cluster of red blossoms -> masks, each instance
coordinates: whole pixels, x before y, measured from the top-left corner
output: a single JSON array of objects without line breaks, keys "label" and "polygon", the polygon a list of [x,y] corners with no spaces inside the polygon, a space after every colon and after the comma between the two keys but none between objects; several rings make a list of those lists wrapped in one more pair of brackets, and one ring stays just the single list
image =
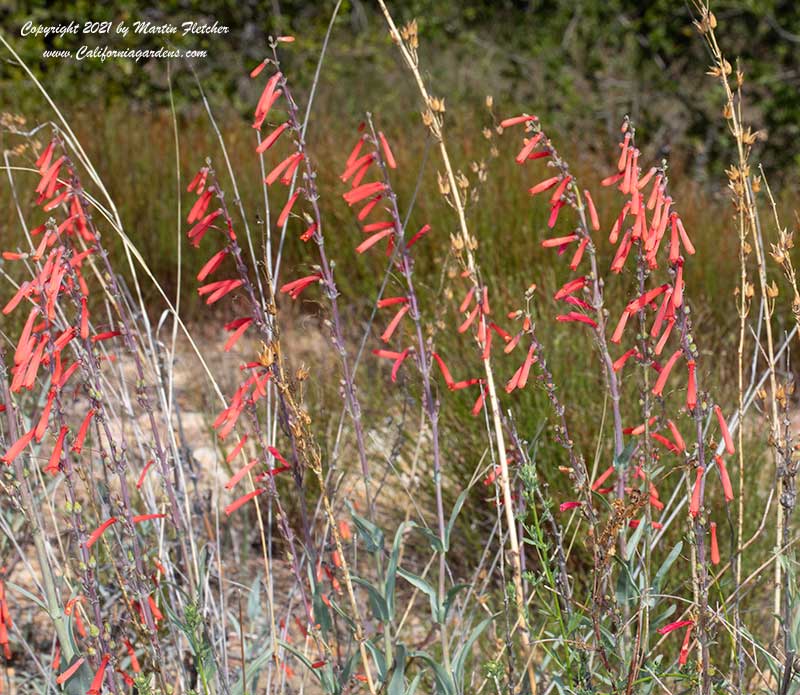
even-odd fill
[{"label": "cluster of red blossoms", "polygon": [[[677,325],[680,343],[663,365],[652,359],[648,361],[658,374],[651,393],[662,400],[670,376],[679,360],[686,364],[686,410],[693,417],[699,415],[695,350],[689,337],[690,329],[685,309],[684,255],[694,255],[695,249],[667,190],[666,170],[656,166],[643,173],[639,165],[640,152],[633,143],[633,132],[626,119],[622,129],[623,135],[616,172],[601,181],[603,186],[615,186],[627,198],[609,233],[609,242],[617,247],[610,268],[611,273],[622,273],[633,249],[637,250],[637,270],[644,275],[657,271],[661,257],[666,259],[668,280],[643,292],[627,304],[610,338],[610,343],[621,344],[629,318],[637,316],[646,321],[648,309],[655,314],[647,335],[654,341],[652,355],[660,356]],[[581,191],[541,129],[535,116],[524,115],[504,120],[500,125],[507,127],[525,124],[528,135],[516,159],[520,165],[530,160],[549,159],[560,173],[538,183],[529,189],[531,196],[550,191],[548,228],[554,227],[564,206],[569,205],[579,212],[580,222],[572,233],[542,240],[541,247],[558,249],[559,256],[576,244],[569,266],[572,271],[578,271],[588,247],[594,257],[594,233],[601,229],[600,219],[589,190]],[[556,317],[557,321],[587,324],[599,335],[605,328],[598,315],[603,303],[591,302],[593,285],[597,280],[590,271],[568,280],[554,293],[554,298],[575,308]],[[625,435],[638,436],[647,432],[670,453],[682,456],[688,450],[676,423],[667,417],[661,420],[669,435],[648,429],[658,427],[659,417],[652,417],[647,424],[622,430]],[[690,516],[697,520],[703,507],[705,467],[698,465],[688,507]],[[726,504],[734,498],[732,488],[723,457],[714,456]],[[649,490],[649,503],[656,509],[664,509],[656,487],[639,465],[632,474],[643,481]],[[734,454],[733,443],[720,407],[713,406],[726,453]],[[633,345],[612,362],[613,372],[619,372],[631,357],[644,362],[640,348]],[[662,628],[663,635],[679,627],[688,627],[679,662],[685,664],[693,621],[682,621]],[[617,470],[613,464],[595,480],[590,489],[599,494],[608,494],[616,488],[602,486]],[[718,564],[720,560],[715,523],[711,521],[711,563]],[[582,502],[565,502],[560,506],[561,512],[580,507]],[[631,520],[631,526],[638,526],[639,520]],[[655,528],[661,528],[659,522],[652,522]]]},{"label": "cluster of red blossoms", "polygon": [[[10,393],[32,391],[42,382],[44,391],[38,399],[43,405],[31,428],[8,446],[0,461],[8,465],[19,465],[17,459],[31,446],[43,444],[50,435],[54,441],[43,472],[53,476],[66,472],[70,459],[81,455],[94,418],[99,414],[98,406],[90,405],[75,432],[64,422],[62,414],[53,426],[56,403],[86,360],[114,360],[114,355],[105,356],[95,351],[98,344],[122,336],[121,330],[95,331],[90,321],[88,284],[82,271],[87,258],[101,251],[98,238],[87,215],[78,177],[66,153],[56,157],[61,142],[53,138],[35,162],[39,173],[36,204],[52,216],[63,212],[64,219],[43,224],[29,231],[31,239],[41,238],[29,252],[4,251],[2,255],[7,261],[25,261],[33,267],[33,277],[22,284],[1,311],[8,316],[22,304],[28,311],[24,326],[14,349]],[[12,624],[4,591],[0,584],[0,641],[9,657],[7,630]],[[102,654],[88,692],[97,695],[102,690],[106,669],[113,655]],[[73,616],[77,632],[84,639],[88,635],[76,606],[82,597],[77,595],[65,605],[65,613]],[[118,520],[113,516],[81,542],[86,554],[107,528]],[[57,676],[57,684],[65,684],[87,661],[82,656]],[[152,593],[148,597],[149,613],[156,621],[161,614]],[[133,516],[134,523],[164,518],[164,513]],[[53,669],[58,672],[61,645],[57,645]],[[126,682],[133,683],[131,675],[119,670]],[[132,602],[131,608],[138,611],[144,623],[141,607]],[[70,362],[69,352],[77,356]],[[4,403],[0,411],[8,409]]]}]

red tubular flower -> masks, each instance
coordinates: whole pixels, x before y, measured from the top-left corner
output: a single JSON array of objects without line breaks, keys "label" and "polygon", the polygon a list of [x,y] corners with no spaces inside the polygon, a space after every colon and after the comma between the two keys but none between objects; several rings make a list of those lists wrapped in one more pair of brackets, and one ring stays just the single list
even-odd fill
[{"label": "red tubular flower", "polygon": [[222,209],[218,209],[206,215],[195,224],[187,234],[187,236],[194,247],[198,248],[201,241],[205,234],[212,226],[214,221],[223,213]]},{"label": "red tubular flower", "polygon": [[516,389],[521,389],[526,386],[531,366],[539,359],[534,354],[534,346],[531,345],[528,353],[522,365],[520,366],[506,386],[506,391],[509,393]]},{"label": "red tubular flower", "polygon": [[80,454],[92,419],[96,413],[96,409],[90,409],[90,410],[85,417],[81,425],[71,448],[71,451]]},{"label": "red tubular flower", "polygon": [[564,315],[557,315],[556,320],[560,322],[580,322],[590,326],[596,329],[598,324],[594,320],[582,313],[574,311]]},{"label": "red tubular flower", "polygon": [[680,349],[677,349],[672,355],[662,369],[653,389],[653,394],[660,397],[662,394],[671,370],[675,363],[682,353]]},{"label": "red tubular flower", "polygon": [[543,239],[540,245],[545,248],[555,248],[567,245],[577,240],[579,236],[576,234],[569,235],[555,238]]},{"label": "red tubular flower", "polygon": [[282,210],[278,218],[276,223],[278,227],[283,227],[286,222],[293,207],[300,193],[300,190],[297,190],[287,201]]},{"label": "red tubular flower", "polygon": [[559,511],[562,512],[568,511],[582,506],[583,503],[579,501],[568,501],[566,502],[562,502],[559,506]]},{"label": "red tubular flower", "polygon": [[694,255],[696,251],[694,247],[685,230],[684,226],[680,217],[677,217],[675,221],[684,248],[689,255]]},{"label": "red tubular flower", "polygon": [[256,106],[255,113],[255,121],[252,127],[260,128],[269,112],[270,109],[279,95],[281,90],[277,90],[277,85],[282,77],[282,73],[278,72],[268,80]]},{"label": "red tubular flower", "polygon": [[636,299],[631,301],[626,307],[626,311],[630,313],[634,313],[645,308],[650,304],[658,297],[670,288],[669,284],[665,283],[642,294]]},{"label": "red tubular flower", "polygon": [[371,234],[375,232],[382,231],[389,229],[394,229],[395,225],[393,221],[389,220],[385,221],[376,222],[364,225],[362,231],[366,234]]},{"label": "red tubular flower", "polygon": [[266,65],[266,61],[262,61],[262,62],[258,64],[255,68],[253,68],[249,74],[250,78],[254,78],[259,75]]},{"label": "red tubular flower", "polygon": [[688,659],[689,652],[692,632],[694,625],[693,621],[687,628],[682,645],[679,656],[679,663],[681,666],[685,665]]},{"label": "red tubular flower", "polygon": [[628,230],[625,234],[622,241],[619,245],[615,257],[612,262],[611,271],[618,274],[621,273],[630,251],[632,247],[632,241],[631,234]]},{"label": "red tubular flower", "polygon": [[568,175],[561,179],[559,184],[553,193],[550,199],[550,204],[555,205],[561,198],[566,190],[567,187],[572,180],[572,175]]},{"label": "red tubular flower", "polygon": [[188,185],[186,190],[189,192],[195,191],[199,195],[203,192],[207,179],[209,171],[208,167],[202,167],[197,173]]},{"label": "red tubular flower", "polygon": [[284,122],[284,123],[275,128],[256,148],[256,152],[260,154],[272,147],[272,146],[289,126],[289,122]]},{"label": "red tubular flower", "polygon": [[717,525],[715,522],[711,522],[710,526],[711,542],[711,561],[713,565],[718,565],[720,562],[720,554],[718,545],[717,532]]},{"label": "red tubular flower", "polygon": [[480,310],[480,307],[477,303],[462,323],[458,326],[457,331],[460,333],[464,333],[476,319]]},{"label": "red tubular flower", "polygon": [[59,472],[59,464],[63,448],[63,444],[65,437],[69,430],[68,426],[62,426],[55,445],[48,462],[48,465],[44,468],[44,472],[55,475]]},{"label": "red tubular flower", "polygon": [[248,438],[245,434],[226,457],[226,462],[229,463],[239,454],[245,445]]},{"label": "red tubular flower", "polygon": [[244,319],[236,326],[231,335],[226,342],[224,346],[224,351],[229,353],[242,336],[253,323],[255,319],[248,317]]},{"label": "red tubular flower", "polygon": [[40,174],[44,173],[49,168],[53,152],[56,144],[55,141],[51,141],[44,149],[35,162]]},{"label": "red tubular flower", "polygon": [[521,165],[526,161],[533,150],[539,143],[544,135],[541,132],[524,141],[524,145],[514,160]]},{"label": "red tubular flower", "polygon": [[7,464],[11,464],[28,445],[34,437],[35,431],[36,430],[32,429],[21,436],[8,450],[0,460]]},{"label": "red tubular flower", "polygon": [[613,363],[612,367],[614,371],[619,371],[630,358],[635,355],[638,355],[638,351],[636,348],[632,348],[627,351],[621,356]]},{"label": "red tubular flower", "polygon": [[717,464],[725,499],[727,503],[731,502],[734,498],[733,490],[726,466],[723,458],[719,455],[715,455],[715,461]]},{"label": "red tubular flower", "polygon": [[695,408],[697,403],[696,370],[696,366],[694,360],[687,363],[688,371],[687,400],[686,404],[689,411],[693,411]]},{"label": "red tubular flower", "polygon": [[253,459],[239,470],[229,479],[225,485],[225,488],[229,490],[233,489],[244,477],[258,463],[258,459]]},{"label": "red tubular flower", "polygon": [[58,685],[62,685],[72,677],[85,662],[85,657],[80,657],[63,672],[56,677],[56,682]]},{"label": "red tubular flower", "polygon": [[320,273],[314,273],[314,274],[300,278],[285,284],[280,288],[280,293],[289,294],[295,300],[303,290],[310,285],[314,284],[323,278]]},{"label": "red tubular flower", "polygon": [[187,217],[187,223],[191,224],[198,220],[200,220],[205,213],[211,201],[213,194],[213,189],[208,189],[201,194],[193,205]]},{"label": "red tubular flower", "polygon": [[165,518],[167,514],[161,513],[154,513],[156,514],[151,514],[137,515],[132,517],[132,523],[140,523]]},{"label": "red tubular flower", "polygon": [[657,416],[653,416],[646,422],[648,423],[643,423],[634,427],[626,428],[623,429],[623,433],[631,435],[636,436],[643,434],[646,430],[647,426],[652,427],[657,420]]},{"label": "red tubular flower", "polygon": [[284,159],[275,166],[264,179],[264,182],[269,186],[273,185],[282,175],[287,168],[300,161],[303,156],[301,152],[295,152]]},{"label": "red tubular flower", "polygon": [[94,343],[105,341],[121,335],[121,331],[117,330],[112,331],[108,331],[97,334],[91,337],[91,342]]},{"label": "red tubular flower", "polygon": [[410,248],[426,234],[431,230],[431,224],[426,224],[406,243],[406,248]]},{"label": "red tubular flower", "polygon": [[381,340],[386,343],[388,342],[400,323],[405,314],[409,311],[409,305],[403,305],[390,322],[381,336]]},{"label": "red tubular flower", "polygon": [[619,344],[621,339],[629,317],[630,317],[630,313],[626,310],[623,313],[610,339],[612,343]]},{"label": "red tubular flower", "polygon": [[528,190],[529,194],[533,196],[537,194],[548,190],[558,184],[559,180],[559,176],[554,176],[543,181],[535,185]]},{"label": "red tubular flower", "polygon": [[214,254],[204,265],[197,275],[197,280],[201,282],[205,280],[209,275],[217,270],[225,258],[228,252],[226,248]]},{"label": "red tubular flower", "polygon": [[482,385],[480,393],[473,405],[470,412],[473,417],[475,417],[479,414],[483,407],[485,401],[486,395],[486,387]]},{"label": "red tubular flower", "polygon": [[533,121],[537,121],[538,119],[535,115],[531,115],[523,114],[523,115],[512,117],[507,118],[501,121],[500,125],[504,128],[506,128],[521,124],[526,123]]},{"label": "red tubular flower", "polygon": [[615,469],[614,465],[610,465],[595,481],[591,487],[592,491],[597,491],[610,476],[614,473]]},{"label": "red tubular flower", "polygon": [[384,132],[379,132],[378,134],[382,149],[384,154],[384,158],[389,168],[396,169],[397,166],[396,161],[387,139],[383,133]]},{"label": "red tubular flower", "polygon": [[554,299],[559,300],[585,287],[587,283],[587,278],[583,276],[567,282],[554,294]]},{"label": "red tubular flower", "polygon": [[587,206],[589,213],[591,225],[593,230],[598,231],[600,228],[600,224],[598,214],[590,192],[588,190],[584,190],[584,195],[587,202]]},{"label": "red tubular flower", "polygon": [[349,155],[345,165],[347,169],[359,156],[361,150],[363,146],[365,140],[363,134],[359,139]]},{"label": "red tubular flower", "polygon": [[405,304],[409,302],[408,297],[402,296],[395,297],[391,297],[382,299],[377,302],[377,308],[383,308],[400,304]]},{"label": "red tubular flower", "polygon": [[119,520],[115,517],[110,517],[101,524],[98,528],[93,531],[85,542],[85,546],[88,551],[101,537],[107,529]]},{"label": "red tubular flower", "polygon": [[100,695],[103,685],[105,670],[110,659],[110,655],[104,655],[91,683],[86,695]]},{"label": "red tubular flower", "polygon": [[548,227],[552,229],[556,224],[561,208],[567,203],[563,200],[559,200],[554,204],[552,206],[550,215],[548,219]]},{"label": "red tubular flower", "polygon": [[612,186],[624,178],[624,174],[614,174],[605,178],[601,181],[601,185],[605,187]]},{"label": "red tubular flower", "polygon": [[258,488],[240,497],[224,508],[225,514],[228,516],[237,510],[242,506],[251,500],[267,491],[266,488]]},{"label": "red tubular flower", "polygon": [[383,182],[377,181],[360,185],[347,192],[343,196],[344,200],[351,206],[371,196],[384,192],[385,186]]},{"label": "red tubular flower", "polygon": [[136,489],[141,489],[144,482],[146,476],[149,470],[154,463],[153,458],[146,463],[141,472],[136,484]]},{"label": "red tubular flower", "polygon": [[572,270],[576,270],[582,259],[585,250],[589,242],[589,237],[584,237],[581,241],[570,263],[570,267]]},{"label": "red tubular flower", "polygon": [[[339,178],[344,182],[345,182],[355,175],[358,172],[366,167],[368,169],[371,164],[375,161],[376,154],[371,152],[348,162],[345,170]],[[353,188],[359,184],[354,183]]]},{"label": "red tubular flower", "polygon": [[409,348],[405,348],[396,358],[391,371],[391,378],[392,382],[396,382],[398,373],[400,368],[407,357],[409,353]]},{"label": "red tubular flower", "polygon": [[683,304],[684,283],[683,278],[683,263],[679,261],[672,299],[672,305],[677,308]]},{"label": "red tubular flower", "polygon": [[394,233],[394,229],[389,228],[373,234],[356,247],[356,252],[360,254],[365,252],[382,240]]},{"label": "red tubular flower", "polygon": [[662,635],[666,635],[676,630],[686,627],[692,626],[695,623],[691,620],[680,620],[668,624],[658,629],[657,632]]},{"label": "red tubular flower", "polygon": [[722,435],[727,453],[731,455],[735,453],[734,444],[725,420],[720,407],[715,404],[714,409],[715,413]]},{"label": "red tubular flower", "polygon": [[668,451],[676,454],[680,454],[679,448],[671,441],[666,437],[657,433],[651,433],[651,437],[666,447]]},{"label": "red tubular flower", "polygon": [[696,477],[690,502],[689,511],[690,515],[695,518],[699,515],[700,511],[702,489],[703,485],[703,481],[704,467],[698,466],[696,470]]},{"label": "red tubular flower", "polygon": [[55,389],[50,389],[47,400],[34,431],[34,439],[37,443],[41,441],[46,431],[52,406],[56,393]]},{"label": "red tubular flower", "polygon": [[443,360],[435,351],[431,353],[433,359],[437,362],[443,377],[446,383],[449,388],[455,383],[453,379],[449,370]]},{"label": "red tubular flower", "polygon": [[211,305],[226,295],[244,284],[242,279],[228,279],[209,283],[198,288],[198,294],[201,296],[207,295],[206,304]]},{"label": "red tubular flower", "polygon": [[618,171],[622,172],[626,167],[630,150],[629,146],[631,137],[631,133],[626,133],[623,142],[619,144],[622,151],[621,152],[617,165]]},{"label": "red tubular flower", "polygon": [[668,427],[677,446],[680,453],[684,452],[686,449],[686,445],[684,440],[680,432],[675,424],[672,420],[668,419],[667,422]]}]

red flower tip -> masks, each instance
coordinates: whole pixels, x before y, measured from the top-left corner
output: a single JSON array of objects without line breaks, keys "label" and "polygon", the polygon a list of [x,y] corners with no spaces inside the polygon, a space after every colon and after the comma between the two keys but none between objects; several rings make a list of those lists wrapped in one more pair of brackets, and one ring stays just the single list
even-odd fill
[{"label": "red flower tip", "polygon": [[569,501],[559,504],[559,511],[564,512],[576,508],[581,507],[583,503],[579,501]]}]

